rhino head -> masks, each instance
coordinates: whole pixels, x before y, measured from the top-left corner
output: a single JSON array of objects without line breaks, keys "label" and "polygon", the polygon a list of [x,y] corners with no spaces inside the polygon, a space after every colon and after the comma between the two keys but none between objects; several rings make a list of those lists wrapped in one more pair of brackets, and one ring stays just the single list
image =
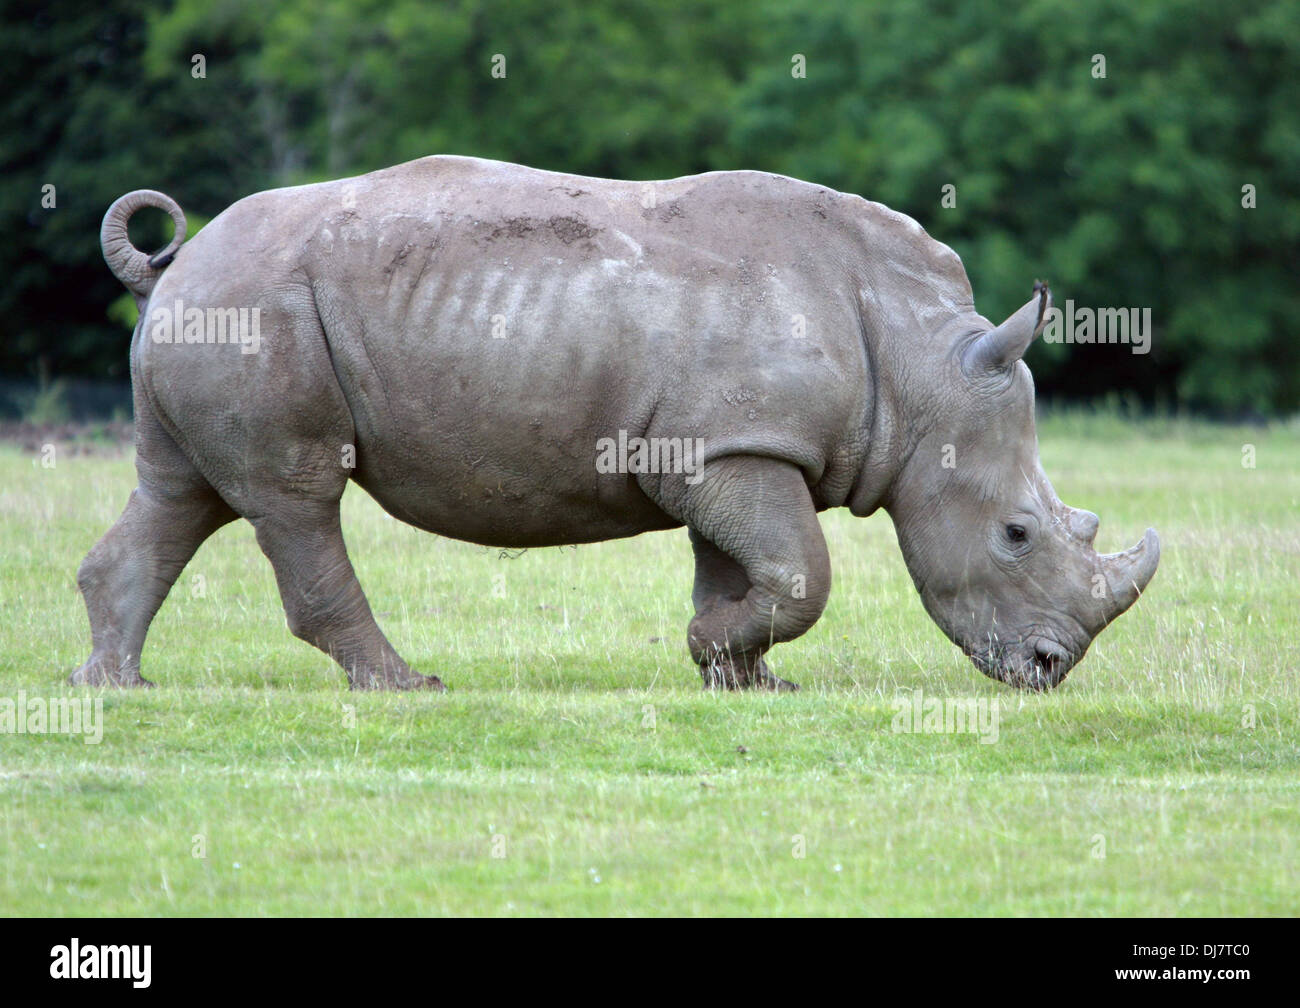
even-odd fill
[{"label": "rhino head", "polygon": [[1134,603],[1153,577],[1159,558],[1159,540],[1149,528],[1140,543],[1125,552],[1101,556],[1092,548],[1100,520],[1093,513],[1068,507],[1059,499],[1040,466],[1034,420],[1034,389],[1031,374],[1021,358],[1041,329],[1052,299],[1045,285],[1035,284],[1033,299],[998,327],[967,333],[953,342],[933,391],[932,423],[921,434],[900,476],[889,508],[910,574],[932,619],[984,674],[1020,688],[1043,690],[1057,686],[1083,655],[1098,633]]}]

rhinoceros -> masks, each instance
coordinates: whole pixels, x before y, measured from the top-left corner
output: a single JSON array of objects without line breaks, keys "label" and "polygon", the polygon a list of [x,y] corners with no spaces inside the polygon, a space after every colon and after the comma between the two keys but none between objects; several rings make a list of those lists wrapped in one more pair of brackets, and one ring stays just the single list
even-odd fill
[{"label": "rhinoceros", "polygon": [[[1160,545],[1153,529],[1130,551],[1101,556],[1092,549],[1099,518],[1062,504],[1038,463],[1032,378],[1021,358],[1042,327],[1051,292],[1039,283],[1025,305],[996,327],[976,312],[962,260],[908,217],[856,196],[770,173],[730,170],[649,183],[590,178],[471,158],[436,155],[349,179],[257,193],[230,206],[185,245],[185,215],[170,197],[148,189],[125,194],[107,211],[100,234],[106,262],[141,308],[130,350],[138,482],[121,517],[90,552],[77,573],[92,627],[93,653],[69,678],[73,684],[141,686],[140,652],[153,615],[197,547],[226,522],[245,517],[273,567],[291,632],[336,659],[354,689],[445,688],[439,678],[413,672],[378,627],[346,552],[338,505],[352,479],[394,517],[433,533],[490,546],[533,547],[591,542],[686,526],[694,555],[693,611],[686,642],[706,688],[796,689],[767,670],[765,652],[806,632],[820,618],[831,588],[830,560],[817,513],[841,506],[862,517],[885,508],[926,611],[983,673],[1021,689],[1056,687],[1104,627],[1133,604],[1155,573]],[[127,222],[142,206],[163,209],[176,221],[173,240],[153,257],[131,245]]]}]

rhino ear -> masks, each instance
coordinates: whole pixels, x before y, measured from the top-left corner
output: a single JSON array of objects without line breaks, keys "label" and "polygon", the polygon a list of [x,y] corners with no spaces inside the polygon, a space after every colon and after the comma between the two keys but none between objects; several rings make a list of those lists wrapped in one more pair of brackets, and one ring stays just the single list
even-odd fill
[{"label": "rhino ear", "polygon": [[1053,304],[1047,283],[1035,281],[1033,298],[1000,325],[977,338],[963,351],[962,369],[969,378],[977,378],[988,373],[1004,370],[1021,358],[1043,327],[1047,313]]}]

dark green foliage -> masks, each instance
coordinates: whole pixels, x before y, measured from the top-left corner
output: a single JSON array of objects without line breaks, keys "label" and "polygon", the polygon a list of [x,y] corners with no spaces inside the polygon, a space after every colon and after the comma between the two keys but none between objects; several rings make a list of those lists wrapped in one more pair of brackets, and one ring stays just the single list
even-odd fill
[{"label": "dark green foliage", "polygon": [[[121,291],[99,258],[98,223],[109,202],[128,189],[153,186],[173,194],[193,217],[208,217],[257,189],[360,172],[430,153],[473,154],[606,177],[651,178],[742,166],[781,172],[867,196],[911,215],[963,255],[983,313],[996,321],[1026,300],[1034,277],[1050,278],[1059,303],[1152,309],[1153,353],[1134,356],[1127,347],[1037,346],[1029,357],[1042,391],[1065,399],[1134,394],[1147,403],[1240,415],[1290,413],[1300,407],[1300,299],[1294,279],[1300,266],[1300,7],[1286,0],[1164,0],[1145,4],[1043,0],[1013,7],[987,0],[895,0],[879,3],[772,0],[768,3],[630,0],[610,5],[515,0],[292,0],[270,6],[249,0],[109,1],[99,4],[6,3],[0,42],[6,104],[0,123],[0,225],[3,229],[0,373],[125,376],[127,336],[106,312]],[[140,221],[139,245],[163,243],[162,221]],[[57,185],[57,210],[39,206],[45,183]],[[206,56],[206,79],[190,74],[195,53]],[[1242,207],[1244,185],[1255,186],[1256,209]],[[505,56],[505,78],[491,75],[496,53]],[[806,60],[806,78],[791,74],[796,53]],[[955,186],[955,207],[940,204],[945,185]]]},{"label": "dark green foliage", "polygon": [[[188,61],[178,54],[176,68],[164,77],[147,77],[140,66],[149,35],[144,17],[155,6],[142,0],[122,0],[96,5],[38,2],[5,4],[5,23],[0,28],[0,88],[6,97],[0,120],[0,156],[5,184],[0,189],[0,230],[7,238],[0,250],[0,311],[5,339],[0,342],[0,372],[18,376],[81,375],[126,379],[128,334],[108,318],[108,307],[123,291],[101,260],[98,225],[109,204],[128,189],[149,187],[167,190],[189,211],[212,214],[241,194],[263,186],[267,178],[260,134],[247,128],[243,85],[212,87],[190,77]],[[169,235],[161,212],[133,222],[132,237],[140,247],[160,247]],[[55,186],[56,207],[42,208],[42,186]]]}]

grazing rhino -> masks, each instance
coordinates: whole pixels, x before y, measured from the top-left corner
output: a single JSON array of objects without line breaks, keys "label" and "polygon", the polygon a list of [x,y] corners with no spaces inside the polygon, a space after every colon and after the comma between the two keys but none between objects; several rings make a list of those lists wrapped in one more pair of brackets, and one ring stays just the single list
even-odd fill
[{"label": "grazing rhino", "polygon": [[[843,505],[859,516],[885,507],[926,610],[983,673],[1022,688],[1055,687],[1103,627],[1132,605],[1156,571],[1159,547],[1154,530],[1128,552],[1100,557],[1092,548],[1098,517],[1063,506],[1038,464],[1031,374],[1021,360],[1051,305],[1046,286],[998,327],[977,314],[961,259],[908,218],[864,199],[770,173],[724,172],[646,183],[594,179],[469,158],[434,156],[347,180],[262,192],[235,203],[184,247],[185,218],[174,200],[151,190],[124,195],[105,214],[101,236],[106,261],[142,309],[130,348],[139,483],[119,520],[86,557],[77,575],[92,625],[93,654],[69,679],[74,684],[139,686],[141,645],[157,608],[197,547],[224,523],[246,517],[273,566],[291,631],[335,658],[354,688],[444,688],[439,679],[414,673],[379,630],[345,551],[338,502],[351,478],[396,518],[435,533],[490,546],[531,547],[597,541],[687,525],[696,566],[688,647],[707,687],[794,689],[765,668],[764,652],[809,630],[825,607],[832,579],[818,512]],[[142,206],[170,212],[177,231],[164,252],[149,258],[130,244],[127,220]]]}]

